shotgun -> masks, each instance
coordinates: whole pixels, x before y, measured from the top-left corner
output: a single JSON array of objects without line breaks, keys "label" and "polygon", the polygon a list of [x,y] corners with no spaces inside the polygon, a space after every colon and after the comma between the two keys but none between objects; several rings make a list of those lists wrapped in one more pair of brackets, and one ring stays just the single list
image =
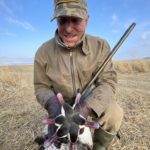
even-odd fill
[{"label": "shotgun", "polygon": [[85,98],[92,92],[92,91],[95,87],[93,84],[97,78],[101,73],[102,71],[113,56],[120,47],[125,40],[131,32],[135,26],[137,24],[133,22],[128,28],[118,42],[111,51],[105,59],[102,64],[99,68],[98,70],[93,77],[86,85],[81,92],[81,97],[83,101],[84,99]]}]

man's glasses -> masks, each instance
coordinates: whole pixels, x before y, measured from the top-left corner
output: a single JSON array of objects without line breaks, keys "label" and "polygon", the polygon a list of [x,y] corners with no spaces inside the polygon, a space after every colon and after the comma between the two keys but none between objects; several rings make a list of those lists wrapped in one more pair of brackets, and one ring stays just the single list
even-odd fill
[{"label": "man's glasses", "polygon": [[75,17],[58,17],[57,22],[58,20],[59,25],[64,25],[70,23],[74,24],[75,25],[79,25],[83,20],[83,19]]}]

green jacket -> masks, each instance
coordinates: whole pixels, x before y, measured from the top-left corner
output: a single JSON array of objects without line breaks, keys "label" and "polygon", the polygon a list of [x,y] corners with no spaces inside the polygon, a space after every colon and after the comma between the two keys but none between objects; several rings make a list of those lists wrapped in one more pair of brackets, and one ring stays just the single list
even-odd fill
[{"label": "green jacket", "polygon": [[[97,70],[99,66],[103,63],[104,59],[110,51],[110,47],[108,43],[104,40],[99,38],[88,35],[84,35],[82,40],[75,48],[71,49],[67,49],[58,38],[57,31],[55,37],[45,43],[40,47],[36,53],[35,57],[34,66],[34,80],[35,94],[38,101],[43,107],[48,99],[59,92],[61,93],[66,101],[72,101],[72,98],[75,97],[77,90],[81,91],[90,80],[92,76]],[[98,78],[96,82],[95,81],[96,88],[88,98],[88,103],[93,110],[99,115],[104,110],[106,105],[114,100],[115,88],[117,80],[116,73],[114,70],[111,60],[105,68],[102,73]]]}]

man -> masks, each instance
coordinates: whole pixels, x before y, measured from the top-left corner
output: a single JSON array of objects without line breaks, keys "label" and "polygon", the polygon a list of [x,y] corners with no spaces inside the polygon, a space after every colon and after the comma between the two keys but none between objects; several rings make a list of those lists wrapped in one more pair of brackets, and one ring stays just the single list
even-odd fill
[{"label": "man", "polygon": [[[47,110],[50,117],[56,117],[60,112],[60,108],[56,101],[56,94],[60,92],[64,98],[67,103],[72,104],[75,97],[78,91],[82,91],[83,89],[93,76],[93,75],[109,53],[110,49],[109,44],[103,39],[92,36],[85,34],[85,30],[87,26],[89,17],[87,7],[87,0],[55,0],[55,12],[52,20],[56,19],[57,21],[58,27],[55,33],[55,37],[48,41],[43,44],[38,50],[35,57],[34,70],[34,78],[35,94],[38,101],[43,107]],[[116,134],[120,127],[123,116],[123,112],[119,105],[115,102],[115,89],[117,81],[117,76],[111,61],[110,61],[105,68],[102,73],[97,79],[94,84],[95,88],[91,94],[86,99],[86,105],[83,106],[83,110],[89,113],[85,115],[91,115],[92,111],[95,115],[95,119],[98,120],[101,127],[95,131],[93,137],[94,145],[93,150],[105,150],[108,146]]]}]

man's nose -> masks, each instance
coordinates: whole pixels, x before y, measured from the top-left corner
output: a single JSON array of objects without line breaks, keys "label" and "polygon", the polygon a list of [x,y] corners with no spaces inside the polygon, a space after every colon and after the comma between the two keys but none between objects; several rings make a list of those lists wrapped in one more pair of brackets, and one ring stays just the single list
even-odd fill
[{"label": "man's nose", "polygon": [[65,29],[68,33],[72,32],[73,28],[73,23],[70,21],[68,21],[65,25]]}]

